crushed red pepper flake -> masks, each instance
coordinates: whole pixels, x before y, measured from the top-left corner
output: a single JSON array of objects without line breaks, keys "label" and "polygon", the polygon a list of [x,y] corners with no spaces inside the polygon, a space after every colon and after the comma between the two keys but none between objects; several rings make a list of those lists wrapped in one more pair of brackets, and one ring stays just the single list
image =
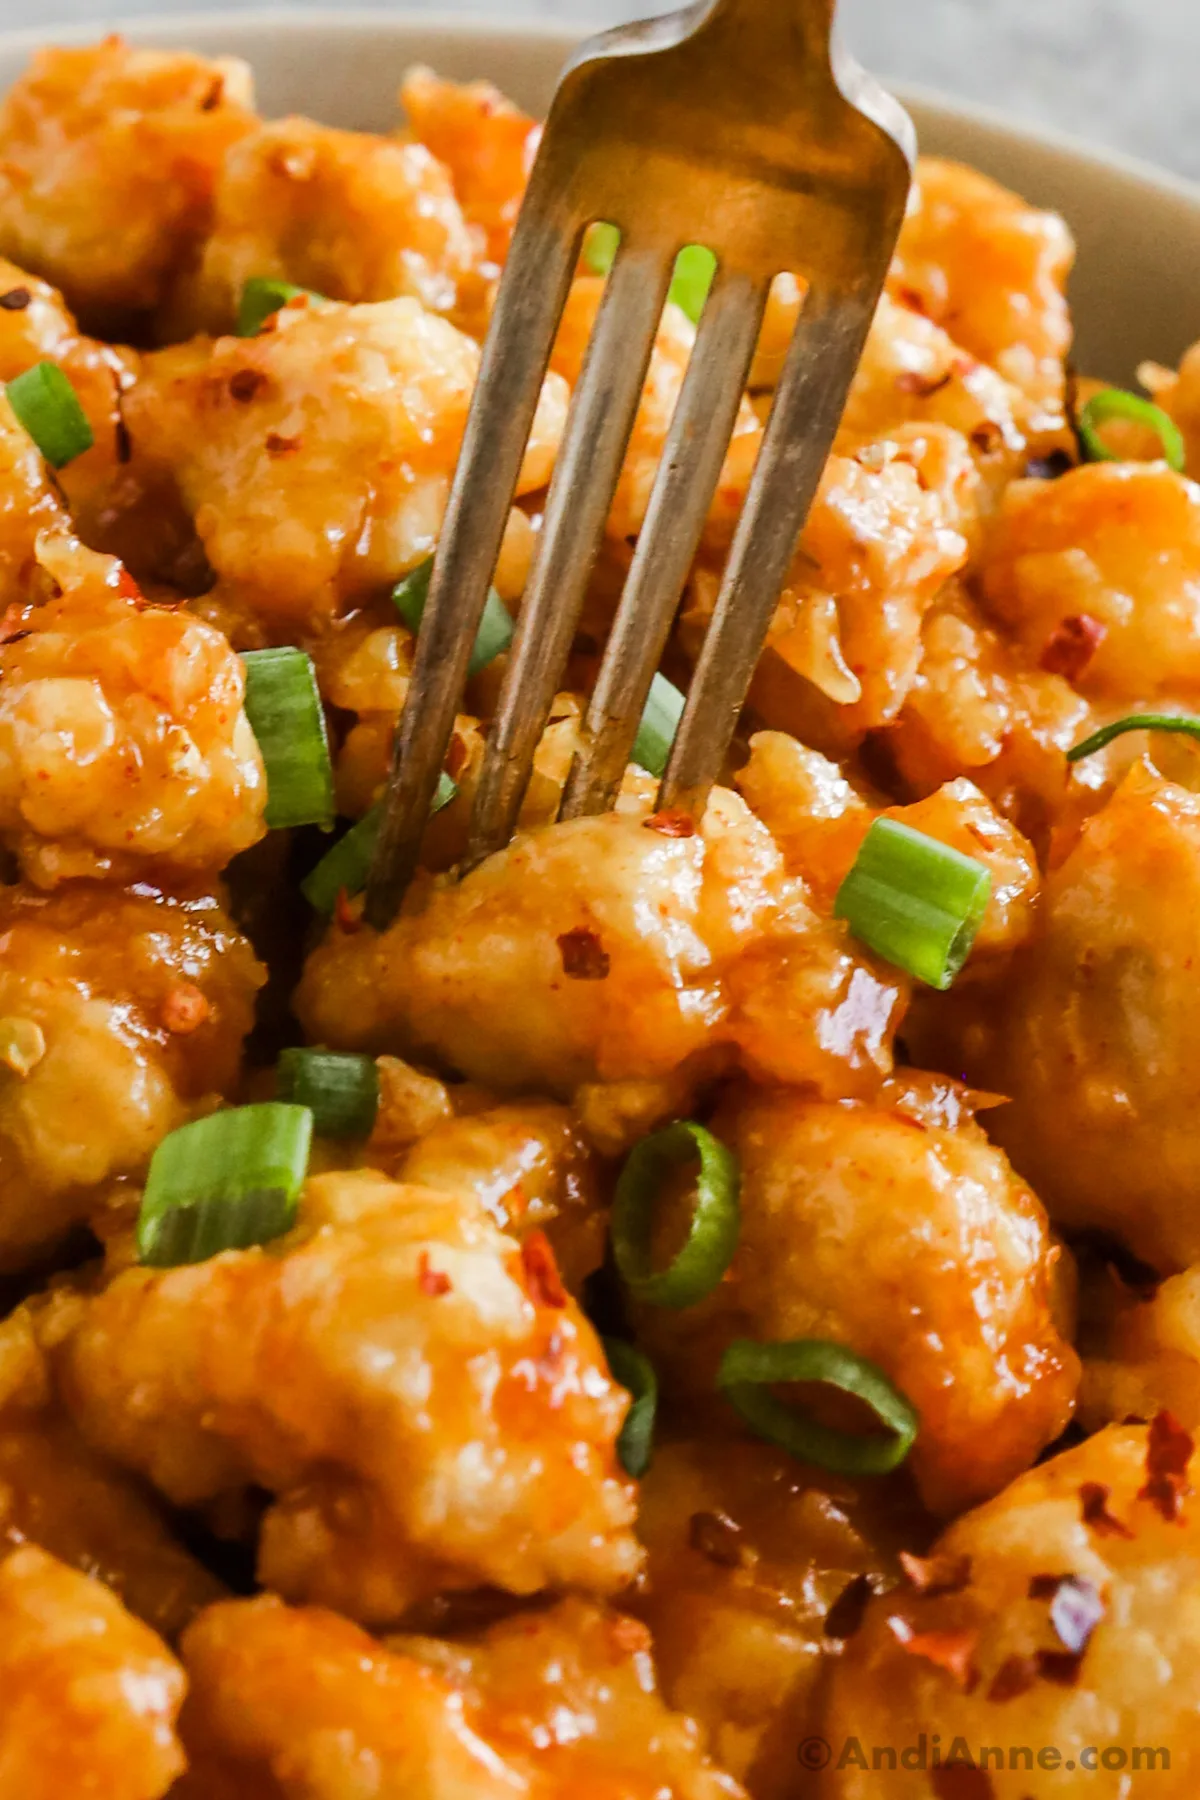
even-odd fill
[{"label": "crushed red pepper flake", "polygon": [[536,1304],[562,1309],[568,1304],[568,1297],[560,1276],[553,1249],[544,1232],[539,1229],[531,1232],[523,1241],[521,1247],[521,1261],[529,1294]]},{"label": "crushed red pepper flake", "polygon": [[1165,1520],[1176,1523],[1181,1517],[1183,1500],[1193,1491],[1186,1475],[1194,1450],[1194,1440],[1171,1413],[1165,1410],[1159,1412],[1150,1423],[1147,1447],[1147,1480],[1137,1496],[1156,1505]]},{"label": "crushed red pepper flake", "polygon": [[1013,1655],[1006,1659],[993,1678],[987,1693],[988,1700],[997,1703],[1003,1703],[1019,1697],[1032,1689],[1038,1679],[1038,1667],[1035,1658],[1029,1656]]},{"label": "crushed red pepper flake", "polygon": [[31,634],[26,624],[26,608],[15,602],[11,602],[0,619],[0,644],[7,644],[20,641]]},{"label": "crushed red pepper flake", "polygon": [[915,1591],[925,1597],[954,1594],[962,1591],[970,1584],[972,1564],[970,1555],[951,1557],[935,1555],[927,1559],[901,1551],[899,1559],[904,1574]]},{"label": "crushed red pepper flake", "polygon": [[267,376],[259,370],[246,368],[236,371],[230,378],[228,384],[229,392],[233,399],[241,403],[251,402],[267,383]]},{"label": "crushed red pepper flake", "polygon": [[1111,1489],[1101,1483],[1087,1482],[1080,1486],[1082,1520],[1099,1536],[1112,1536],[1132,1540],[1135,1533],[1109,1510],[1108,1505]]},{"label": "crushed red pepper flake", "polygon": [[621,1655],[631,1656],[648,1652],[653,1644],[649,1628],[640,1621],[622,1614],[612,1619],[609,1625],[609,1639],[614,1651]]},{"label": "crushed red pepper flake", "polygon": [[192,1034],[207,1020],[211,1011],[210,1003],[203,993],[195,984],[183,982],[173,986],[164,998],[161,1011],[162,1022],[166,1030],[174,1035],[185,1036]]},{"label": "crushed red pepper flake", "polygon": [[428,1252],[423,1250],[418,1258],[417,1284],[421,1293],[432,1298],[442,1297],[451,1291],[452,1285],[450,1278],[444,1271],[436,1270],[431,1267]]},{"label": "crushed red pepper flake", "polygon": [[741,1527],[722,1510],[694,1512],[689,1520],[688,1539],[690,1547],[711,1562],[723,1568],[737,1568],[743,1565],[746,1554]]},{"label": "crushed red pepper flake", "polygon": [[1040,656],[1040,667],[1044,671],[1073,681],[1084,673],[1107,634],[1107,625],[1088,614],[1082,613],[1061,618],[1050,634]]},{"label": "crushed red pepper flake", "polygon": [[355,911],[352,899],[347,889],[343,887],[338,890],[334,908],[335,923],[338,929],[350,936],[361,930],[362,919]]},{"label": "crushed red pepper flake", "polygon": [[268,453],[273,456],[279,456],[297,453],[303,447],[303,438],[301,434],[295,434],[290,436],[271,431],[266,437],[265,446]]},{"label": "crushed red pepper flake", "polygon": [[940,376],[925,376],[914,370],[907,370],[898,375],[895,380],[895,386],[900,392],[920,398],[931,397],[949,385],[954,377],[954,370],[948,370]]},{"label": "crushed red pepper flake", "polygon": [[1064,1651],[1040,1650],[1037,1654],[1038,1675],[1044,1680],[1058,1686],[1073,1687],[1078,1683],[1084,1654]]},{"label": "crushed red pepper flake", "polygon": [[965,1692],[971,1692],[979,1681],[974,1659],[980,1633],[974,1628],[942,1631],[916,1632],[906,1620],[894,1616],[888,1621],[893,1633],[908,1655],[920,1657],[949,1674]]},{"label": "crushed red pepper flake", "polygon": [[866,1608],[874,1592],[869,1576],[860,1573],[850,1581],[830,1607],[824,1621],[824,1636],[838,1642],[844,1642],[855,1636],[863,1624]]},{"label": "crushed red pepper flake", "polygon": [[643,821],[643,827],[670,838],[685,839],[694,836],[697,828],[694,818],[688,812],[678,809],[668,809],[654,814]]},{"label": "crushed red pepper flake", "polygon": [[557,937],[564,975],[573,980],[603,980],[609,975],[611,960],[596,932],[588,927],[577,927]]}]

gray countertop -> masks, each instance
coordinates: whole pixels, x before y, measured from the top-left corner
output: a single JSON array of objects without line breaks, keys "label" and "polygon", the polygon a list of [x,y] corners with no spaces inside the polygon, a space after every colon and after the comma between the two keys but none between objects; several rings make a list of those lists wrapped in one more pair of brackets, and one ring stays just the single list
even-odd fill
[{"label": "gray countertop", "polygon": [[[1200,0],[842,0],[845,31],[860,57],[880,74],[916,80],[1143,156],[1200,179]],[[607,23],[663,8],[652,0],[458,0],[408,0],[414,10],[471,12],[489,16],[537,15],[556,22]],[[55,20],[110,22],[118,15],[181,12],[200,8],[199,0],[50,0],[36,10],[29,0],[0,0],[0,27],[45,23],[51,37]],[[231,9],[265,0],[222,0]]]}]

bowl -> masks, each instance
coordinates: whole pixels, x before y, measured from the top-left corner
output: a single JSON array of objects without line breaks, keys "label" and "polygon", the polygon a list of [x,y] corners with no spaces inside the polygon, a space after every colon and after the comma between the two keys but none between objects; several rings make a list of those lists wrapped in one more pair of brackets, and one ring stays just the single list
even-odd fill
[{"label": "bowl", "polygon": [[[1079,256],[1072,292],[1077,334],[1076,362],[1082,371],[1129,385],[1143,357],[1172,365],[1200,334],[1200,293],[1192,273],[1200,264],[1200,187],[1134,160],[1089,148],[1069,138],[906,86],[895,87],[917,124],[922,150],[969,162],[1039,204],[1065,214],[1078,240]],[[396,124],[396,89],[403,66],[425,62],[450,78],[489,77],[527,110],[544,112],[559,69],[580,35],[539,23],[464,17],[441,21],[426,11],[326,9],[202,12],[159,19],[135,18],[118,27],[135,42],[241,56],[254,66],[264,113],[305,112],[333,125],[385,130]],[[41,43],[85,41],[98,33],[93,26],[41,26],[0,34],[0,86],[9,86]],[[869,45],[856,46],[869,62]]]}]

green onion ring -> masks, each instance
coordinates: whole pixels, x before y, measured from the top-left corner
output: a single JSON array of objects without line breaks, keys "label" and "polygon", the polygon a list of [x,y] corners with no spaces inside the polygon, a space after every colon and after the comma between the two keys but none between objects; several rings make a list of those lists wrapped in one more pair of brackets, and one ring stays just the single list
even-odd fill
[{"label": "green onion ring", "polygon": [[941,992],[949,988],[961,970],[971,950],[991,894],[991,874],[981,862],[892,818],[875,818],[834,901],[834,916],[845,919],[854,935],[882,958]]},{"label": "green onion ring", "polygon": [[[691,1121],[677,1122],[641,1141],[628,1156],[617,1184],[612,1215],[612,1242],[619,1272],[632,1295],[641,1302],[676,1309],[693,1306],[713,1291],[728,1268],[736,1251],[740,1226],[740,1171],[736,1156],[706,1129]],[[657,1272],[650,1261],[654,1211],[663,1180],[669,1172],[699,1157],[694,1214],[687,1240],[668,1268]]]},{"label": "green onion ring", "polygon": [[[765,1343],[742,1339],[728,1344],[717,1373],[717,1386],[753,1432],[799,1460],[843,1475],[883,1475],[898,1467],[908,1455],[919,1431],[919,1414],[876,1365],[840,1344],[822,1340],[796,1340]],[[864,1437],[830,1428],[805,1417],[769,1391],[772,1384],[784,1382],[818,1382],[863,1400],[892,1435]]]},{"label": "green onion ring", "polygon": [[1184,473],[1186,462],[1186,445],[1182,434],[1173,419],[1162,409],[1149,400],[1124,390],[1114,387],[1102,390],[1091,397],[1080,411],[1077,420],[1077,431],[1088,460],[1093,462],[1125,460],[1106,447],[1098,433],[1098,428],[1110,420],[1127,420],[1147,427],[1158,435],[1166,462],[1174,472]]},{"label": "green onion ring", "polygon": [[178,1128],[160,1141],[151,1160],[136,1228],[137,1251],[142,1265],[163,1268],[204,1261],[224,1251],[263,1244],[288,1232],[295,1221],[299,1193],[308,1170],[313,1121],[309,1108],[272,1102],[221,1110]]},{"label": "green onion ring", "polygon": [[658,1395],[657,1379],[652,1365],[644,1353],[625,1340],[605,1337],[602,1342],[613,1378],[631,1393],[632,1401],[616,1443],[616,1453],[630,1477],[639,1478],[646,1472],[652,1458],[652,1443]]},{"label": "green onion ring", "polygon": [[1182,714],[1161,714],[1148,713],[1130,715],[1101,728],[1067,752],[1067,762],[1074,763],[1101,750],[1117,738],[1131,731],[1144,730],[1183,734],[1200,738],[1200,717]]},{"label": "green onion ring", "polygon": [[44,360],[6,383],[7,398],[17,418],[52,468],[61,468],[93,446],[94,434],[72,382],[54,361]]},{"label": "green onion ring", "polygon": [[371,1056],[307,1048],[289,1048],[281,1051],[277,1072],[277,1089],[280,1100],[311,1109],[315,1132],[321,1136],[340,1139],[367,1139],[375,1126],[380,1100],[379,1066]]}]

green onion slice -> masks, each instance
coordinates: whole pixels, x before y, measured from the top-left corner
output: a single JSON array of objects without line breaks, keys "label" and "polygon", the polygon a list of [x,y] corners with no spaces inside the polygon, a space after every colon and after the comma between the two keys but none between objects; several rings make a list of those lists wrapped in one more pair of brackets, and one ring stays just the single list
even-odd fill
[{"label": "green onion slice", "polygon": [[[798,1459],[844,1475],[882,1475],[896,1468],[904,1461],[918,1435],[919,1414],[876,1365],[841,1345],[817,1339],[762,1343],[744,1339],[731,1342],[721,1358],[716,1384],[745,1422],[757,1434]],[[891,1436],[860,1436],[831,1428],[807,1418],[769,1391],[772,1383],[818,1382],[859,1398],[868,1405]]]},{"label": "green onion slice", "polygon": [[664,775],[671,749],[685,705],[684,694],[659,673],[655,673],[632,751],[632,760],[651,775],[660,778]]},{"label": "green onion slice", "polygon": [[260,748],[267,774],[268,794],[265,816],[268,827],[273,829],[315,824],[330,827],[335,817],[334,784],[325,717],[312,661],[306,653],[290,646],[243,653],[246,679],[245,711]]},{"label": "green onion slice", "polygon": [[[612,1239],[618,1270],[633,1296],[642,1302],[677,1309],[691,1307],[715,1289],[734,1257],[740,1229],[740,1168],[732,1152],[703,1127],[689,1120],[673,1124],[641,1141],[628,1156],[617,1184],[612,1215]],[[652,1265],[651,1248],[655,1205],[664,1180],[673,1170],[699,1157],[694,1213],[687,1240],[668,1267],[657,1272]]]},{"label": "green onion slice", "polygon": [[1130,715],[1102,727],[1067,752],[1067,762],[1074,763],[1104,748],[1117,738],[1131,731],[1149,730],[1183,734],[1200,738],[1200,716],[1146,713]]},{"label": "green onion slice", "polygon": [[1183,473],[1186,462],[1186,445],[1180,429],[1165,411],[1145,398],[1117,388],[1107,388],[1093,395],[1080,410],[1077,421],[1078,434],[1089,461],[1115,461],[1124,460],[1106,446],[1098,434],[1098,428],[1110,420],[1127,420],[1149,428],[1157,434],[1161,442],[1164,459],[1173,470]]},{"label": "green onion slice", "polygon": [[883,958],[937,990],[949,989],[970,953],[991,894],[991,875],[982,863],[895,820],[882,817],[873,822],[835,899],[834,914],[846,920],[855,936]]},{"label": "green onion slice", "polygon": [[139,1261],[151,1267],[168,1267],[205,1261],[221,1251],[265,1243],[288,1232],[295,1220],[298,1196],[307,1173],[313,1125],[312,1113],[304,1106],[266,1103],[217,1112],[177,1129],[160,1142],[151,1161],[136,1230]]},{"label": "green onion slice", "polygon": [[607,1337],[602,1340],[611,1373],[616,1381],[631,1393],[633,1402],[626,1416],[616,1444],[617,1456],[630,1477],[639,1478],[646,1472],[652,1458],[652,1443],[658,1395],[657,1377],[649,1359],[633,1345],[623,1340]]},{"label": "green onion slice", "polygon": [[247,280],[241,292],[234,334],[243,338],[256,336],[270,317],[283,308],[290,300],[303,296],[320,305],[326,298],[312,291],[273,277],[254,277]]},{"label": "green onion slice", "polygon": [[[514,632],[513,619],[494,587],[489,592],[468,665],[468,677],[476,676],[510,645]],[[419,631],[430,588],[434,559],[429,557],[406,575],[395,587],[392,598],[401,616],[414,635]]]},{"label": "green onion slice", "polygon": [[[678,254],[668,297],[695,323],[699,322],[717,269],[717,258],[711,250],[701,245],[689,245]],[[613,267],[621,239],[619,227],[607,222],[597,222],[590,227],[584,242],[583,259],[586,268],[593,274],[607,275]]]},{"label": "green onion slice", "polygon": [[317,1135],[340,1139],[369,1138],[374,1127],[379,1107],[380,1091],[378,1069],[374,1058],[365,1055],[293,1047],[280,1053],[276,1086],[281,1100],[309,1108]]},{"label": "green onion slice", "polygon": [[[340,891],[353,896],[365,887],[382,820],[382,802],[378,802],[359,820],[351,826],[301,883],[301,892],[314,910],[328,917],[335,911]],[[431,809],[431,818],[454,799],[459,789],[443,770]]]},{"label": "green onion slice", "polygon": [[61,468],[93,446],[94,434],[71,381],[56,363],[46,360],[25,371],[7,384],[7,396],[15,414],[46,460],[55,468]]}]

